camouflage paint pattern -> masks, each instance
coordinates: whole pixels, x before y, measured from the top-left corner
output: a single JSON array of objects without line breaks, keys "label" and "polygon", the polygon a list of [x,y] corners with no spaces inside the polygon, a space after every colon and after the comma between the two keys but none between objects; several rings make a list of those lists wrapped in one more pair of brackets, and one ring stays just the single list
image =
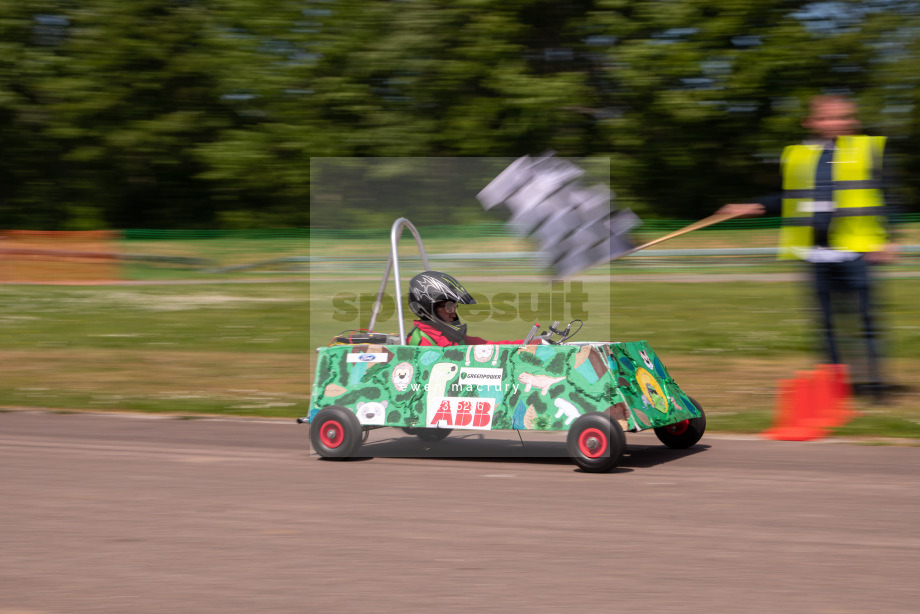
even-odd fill
[{"label": "camouflage paint pattern", "polygon": [[441,347],[385,345],[337,345],[319,349],[309,420],[323,407],[338,405],[354,411],[364,426],[376,426],[481,429],[567,430],[577,416],[594,411],[608,412],[627,431],[634,432],[679,422],[700,415],[688,396],[675,383],[647,342],[556,345],[489,345]]}]

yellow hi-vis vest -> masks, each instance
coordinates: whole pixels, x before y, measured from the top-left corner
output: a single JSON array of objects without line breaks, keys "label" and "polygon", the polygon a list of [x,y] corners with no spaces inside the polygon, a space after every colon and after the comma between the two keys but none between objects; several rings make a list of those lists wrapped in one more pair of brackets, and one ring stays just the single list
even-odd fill
[{"label": "yellow hi-vis vest", "polygon": [[[875,161],[881,161],[886,137],[856,136],[842,136],[837,139],[833,156],[832,177],[833,201],[836,207],[827,233],[830,248],[862,253],[876,251],[882,248],[886,241],[883,213],[884,202],[881,187],[880,168]],[[782,155],[783,195],[782,209],[783,223],[780,233],[779,259],[802,258],[814,246],[812,220],[815,197],[815,174],[822,149],[821,145],[800,144],[786,147]]]}]

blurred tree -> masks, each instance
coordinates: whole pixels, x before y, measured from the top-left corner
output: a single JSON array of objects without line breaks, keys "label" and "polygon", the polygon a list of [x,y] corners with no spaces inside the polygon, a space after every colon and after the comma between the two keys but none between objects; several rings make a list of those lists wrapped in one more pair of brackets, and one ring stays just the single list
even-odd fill
[{"label": "blurred tree", "polygon": [[889,136],[889,147],[895,154],[895,167],[898,172],[901,206],[915,210],[920,209],[920,152],[916,145],[920,137],[920,75],[915,68],[920,55],[920,2],[913,0],[880,1],[858,6],[864,10],[865,32],[872,41],[874,52],[871,62],[871,84],[860,96],[863,120],[878,133]]},{"label": "blurred tree", "polygon": [[[916,3],[887,0],[872,2],[811,2],[726,0],[576,1],[522,0],[487,6],[475,1],[416,0],[408,2],[339,0],[323,24],[323,54],[311,68],[310,123],[329,133],[318,141],[313,155],[368,156],[399,155],[521,155],[553,150],[564,156],[606,155],[611,158],[611,182],[620,203],[646,215],[691,218],[708,214],[721,203],[778,189],[778,157],[784,145],[805,134],[799,123],[805,99],[820,91],[846,92],[862,99],[866,117],[878,114],[871,97],[887,34],[879,21],[917,22]],[[470,210],[404,202],[397,211],[423,221],[456,222],[450,212]],[[868,129],[878,132],[893,128],[870,121]],[[364,220],[380,221],[362,206]],[[334,223],[314,216],[315,224]],[[904,73],[891,78],[903,85]],[[917,57],[902,52],[901,60]]]},{"label": "blurred tree", "polygon": [[607,2],[592,25],[614,42],[604,47],[603,96],[609,118],[602,121],[604,136],[614,160],[612,182],[635,209],[670,217],[698,217],[708,213],[719,203],[779,189],[777,160],[783,146],[805,134],[799,124],[803,103],[810,95],[826,89],[856,93],[864,91],[871,81],[872,42],[856,26],[814,30],[807,19],[809,3],[769,0],[753,3],[742,0],[716,0],[705,4],[688,0],[660,0],[652,3]]},{"label": "blurred tree", "polygon": [[[46,228],[161,227],[380,226],[403,214],[420,224],[468,222],[493,218],[457,196],[471,181],[430,160],[421,180],[409,157],[521,156],[552,150],[565,157],[609,156],[617,202],[646,216],[701,217],[722,203],[777,188],[776,158],[784,145],[799,136],[803,100],[820,90],[847,92],[859,98],[869,132],[889,134],[902,153],[909,193],[920,194],[920,154],[909,145],[920,131],[920,93],[916,75],[920,6],[909,0],[842,0],[835,2],[716,0],[509,0],[498,4],[473,0],[62,0],[0,1],[0,226]],[[338,193],[322,195],[338,206],[310,213],[311,157],[368,158],[388,158],[362,169],[343,162]],[[409,189],[419,196],[409,203],[399,195]]]},{"label": "blurred tree", "polygon": [[70,9],[65,71],[45,87],[55,119],[49,132],[65,147],[69,173],[65,177],[68,200],[86,207],[102,208],[106,222],[116,227],[211,226],[214,208],[208,185],[197,177],[204,169],[194,150],[197,143],[210,141],[233,121],[217,90],[215,77],[221,65],[210,9],[202,2],[164,2],[157,0],[132,0],[126,3],[98,0],[79,3],[79,8]]},{"label": "blurred tree", "polygon": [[53,228],[61,218],[67,217],[67,204],[61,201],[52,179],[60,175],[62,149],[56,141],[47,135],[47,127],[51,120],[43,90],[45,82],[61,72],[64,61],[57,51],[66,39],[67,19],[55,13],[55,2],[36,2],[29,5],[8,0],[1,0],[0,5],[0,226],[9,228],[26,227]]},{"label": "blurred tree", "polygon": [[[591,2],[549,2],[545,0],[519,0],[488,5],[476,0],[419,0],[408,2],[339,0],[308,11],[321,26],[314,34],[316,55],[292,67],[290,90],[303,95],[275,99],[287,101],[281,109],[272,104],[274,117],[285,117],[284,124],[310,126],[310,154],[315,157],[424,156],[513,156],[553,149],[566,156],[585,154],[591,135],[591,119],[567,109],[590,92],[571,46],[578,44],[579,32],[570,26],[583,18]],[[419,223],[462,223],[487,218],[467,192],[464,206],[456,207],[458,196],[445,188],[455,178],[442,166],[443,185],[419,185],[418,166],[392,163],[374,165],[356,179],[364,188],[344,182],[339,207],[314,209],[311,224],[336,227],[344,218],[357,225],[385,225],[401,214]],[[381,196],[369,207],[362,192]],[[408,192],[416,195],[412,202],[399,196]],[[346,171],[355,180],[355,168]],[[424,176],[421,183],[434,183]]]},{"label": "blurred tree", "polygon": [[[19,92],[19,100],[7,117],[12,132],[27,131],[30,137],[15,141],[4,155],[6,172],[22,177],[4,204],[4,216],[56,228],[208,226],[213,223],[213,208],[208,185],[197,177],[204,169],[194,154],[195,144],[214,139],[219,129],[229,124],[230,115],[217,96],[213,77],[221,60],[215,53],[208,8],[199,2],[160,2],[155,0],[60,2],[19,3],[1,0],[0,9],[8,28],[18,33],[15,70],[9,72],[4,87]],[[28,161],[38,159],[37,168]]]},{"label": "blurred tree", "polygon": [[223,0],[217,3],[216,23],[221,35],[215,49],[222,65],[215,73],[218,97],[233,111],[234,121],[214,139],[200,142],[195,147],[197,155],[206,168],[201,176],[213,185],[212,194],[216,204],[215,223],[222,227],[239,228],[295,226],[306,227],[309,223],[310,179],[309,161],[319,140],[330,138],[342,127],[317,125],[309,113],[313,91],[310,76],[322,43],[320,22],[330,14],[329,2],[307,0],[293,1],[253,2],[249,0]]}]

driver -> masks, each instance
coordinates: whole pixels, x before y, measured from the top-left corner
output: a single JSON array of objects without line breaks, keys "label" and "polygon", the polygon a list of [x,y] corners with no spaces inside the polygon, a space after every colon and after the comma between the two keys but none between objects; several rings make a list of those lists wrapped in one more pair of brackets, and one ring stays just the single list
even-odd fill
[{"label": "driver", "polygon": [[462,324],[456,310],[459,304],[476,304],[476,301],[453,276],[437,271],[426,271],[413,277],[409,285],[409,308],[419,319],[414,321],[415,327],[410,333],[407,341],[408,345],[437,346],[496,344],[522,344],[524,340],[492,341],[466,335],[467,324]]}]

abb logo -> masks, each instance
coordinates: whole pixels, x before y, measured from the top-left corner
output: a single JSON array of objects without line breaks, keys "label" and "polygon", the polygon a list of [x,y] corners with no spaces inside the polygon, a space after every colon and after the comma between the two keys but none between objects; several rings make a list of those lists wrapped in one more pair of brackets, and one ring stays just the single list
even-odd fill
[{"label": "abb logo", "polygon": [[495,403],[494,399],[480,398],[450,397],[442,397],[429,404],[427,415],[427,427],[474,429],[490,429]]}]

